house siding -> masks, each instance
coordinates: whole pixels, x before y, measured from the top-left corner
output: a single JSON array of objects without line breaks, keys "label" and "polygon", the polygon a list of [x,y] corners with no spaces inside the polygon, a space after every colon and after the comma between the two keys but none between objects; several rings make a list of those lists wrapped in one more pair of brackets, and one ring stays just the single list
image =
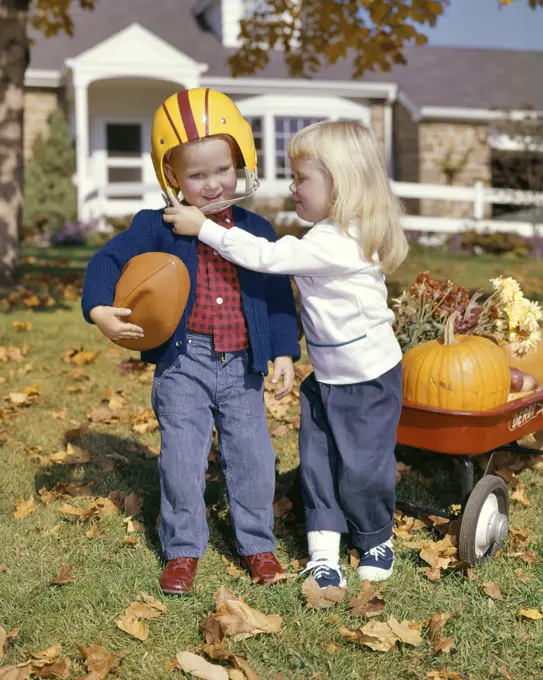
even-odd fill
[{"label": "house siding", "polygon": [[61,90],[46,88],[27,88],[24,95],[24,152],[25,158],[29,157],[32,151],[32,147],[34,140],[39,133],[44,133],[47,129],[47,121],[48,117],[53,110],[57,108],[62,99]]}]

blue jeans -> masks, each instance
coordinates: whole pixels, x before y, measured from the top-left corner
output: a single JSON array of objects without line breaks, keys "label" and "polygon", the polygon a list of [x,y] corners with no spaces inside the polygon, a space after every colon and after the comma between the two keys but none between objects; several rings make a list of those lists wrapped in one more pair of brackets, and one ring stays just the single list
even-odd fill
[{"label": "blue jeans", "polygon": [[388,540],[392,535],[393,515],[395,506],[396,472],[395,454],[396,432],[402,405],[402,393],[401,362],[393,369],[371,381],[347,385],[334,385],[319,383],[312,374],[305,379],[300,388],[301,412],[300,443],[300,475],[307,531],[327,530],[350,534],[354,546],[364,552]]},{"label": "blue jeans", "polygon": [[170,364],[157,364],[152,389],[152,403],[160,425],[161,445],[159,464],[161,491],[161,512],[159,532],[163,553],[166,560],[182,557],[201,558],[205,553],[209,537],[204,498],[206,472],[214,425],[218,431],[222,465],[225,477],[227,495],[239,554],[248,555],[275,550],[273,504],[275,484],[275,455],[268,429],[263,395],[264,383],[262,375],[249,372],[249,358],[246,350],[222,354],[214,351],[211,336],[189,333],[187,351]]}]

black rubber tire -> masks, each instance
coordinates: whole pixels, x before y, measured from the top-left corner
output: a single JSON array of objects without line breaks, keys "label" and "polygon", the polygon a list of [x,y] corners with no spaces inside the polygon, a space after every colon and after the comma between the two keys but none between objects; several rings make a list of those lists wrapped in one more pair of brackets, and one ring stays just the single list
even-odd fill
[{"label": "black rubber tire", "polygon": [[495,475],[487,475],[477,483],[469,497],[462,515],[458,546],[458,555],[460,560],[474,566],[493,556],[504,542],[493,543],[483,556],[477,557],[475,553],[475,542],[477,525],[482,508],[489,495],[494,494],[497,498],[499,511],[508,517],[509,513],[509,498],[507,485],[501,478]]}]

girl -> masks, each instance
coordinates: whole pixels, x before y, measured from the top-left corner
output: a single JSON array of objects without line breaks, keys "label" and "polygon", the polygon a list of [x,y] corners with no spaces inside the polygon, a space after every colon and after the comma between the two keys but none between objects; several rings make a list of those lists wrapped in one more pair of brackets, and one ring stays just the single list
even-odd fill
[{"label": "girl", "polygon": [[319,122],[300,131],[289,141],[288,152],[293,172],[291,190],[299,217],[315,224],[301,240],[289,235],[272,244],[236,228],[227,230],[207,219],[197,208],[178,205],[165,210],[165,220],[172,223],[174,232],[195,236],[238,265],[260,272],[294,275],[300,291],[302,320],[310,358],[314,371],[301,385],[300,468],[310,556],[308,567],[320,587],[346,585],[339,561],[340,534],[348,532],[361,557],[358,572],[360,578],[376,581],[387,579],[392,574],[394,557],[391,539],[395,498],[395,456],[396,430],[401,410],[401,351],[392,330],[393,312],[388,309],[384,273],[392,273],[405,258],[409,247],[400,224],[401,206],[390,189],[382,156],[373,133],[363,123],[351,121]]}]

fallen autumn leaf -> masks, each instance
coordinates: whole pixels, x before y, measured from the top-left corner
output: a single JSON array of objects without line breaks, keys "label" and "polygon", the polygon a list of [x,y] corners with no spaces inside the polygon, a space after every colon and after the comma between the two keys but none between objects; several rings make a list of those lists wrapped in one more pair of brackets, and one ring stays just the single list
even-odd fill
[{"label": "fallen autumn leaf", "polygon": [[61,568],[60,573],[50,581],[51,584],[60,585],[68,584],[73,582],[72,566],[69,564],[64,564]]},{"label": "fallen autumn leaf", "polygon": [[17,520],[21,520],[27,517],[36,510],[36,506],[34,497],[32,494],[29,499],[25,501],[25,500],[21,498],[16,500],[16,509],[11,515]]},{"label": "fallen autumn leaf", "polygon": [[197,655],[187,651],[181,652],[176,655],[177,662],[180,669],[196,678],[204,680],[228,680],[229,675],[227,670],[223,667],[209,662]]},{"label": "fallen autumn leaf", "polygon": [[252,608],[243,601],[236,599],[233,593],[223,585],[215,594],[216,613],[209,615],[200,625],[200,629],[204,634],[208,643],[220,642],[223,636],[231,637],[233,641],[237,641],[265,633],[278,633],[281,629],[282,617],[276,614],[266,615]]},{"label": "fallen autumn leaf", "polygon": [[499,586],[493,582],[483,582],[481,585],[483,590],[486,595],[495,600],[502,600],[502,595]]},{"label": "fallen autumn leaf", "polygon": [[329,586],[323,589],[320,588],[312,575],[303,582],[302,591],[306,598],[308,608],[327,608],[332,606],[337,603],[342,602],[347,592],[346,587]]},{"label": "fallen autumn leaf", "polygon": [[85,664],[90,673],[94,673],[97,680],[104,680],[111,670],[116,670],[124,656],[128,655],[128,650],[122,650],[114,654],[109,654],[103,646],[95,645],[87,647],[81,644],[77,644],[85,660]]},{"label": "fallen autumn leaf", "polygon": [[351,608],[349,612],[352,616],[362,616],[368,618],[378,616],[384,608],[385,604],[383,599],[380,594],[376,593],[372,584],[368,581],[363,581],[361,592],[357,597],[351,597],[349,603]]},{"label": "fallen autumn leaf", "polygon": [[543,615],[538,611],[534,609],[520,609],[518,615],[522,618],[526,618],[532,620],[538,620],[543,619]]}]

